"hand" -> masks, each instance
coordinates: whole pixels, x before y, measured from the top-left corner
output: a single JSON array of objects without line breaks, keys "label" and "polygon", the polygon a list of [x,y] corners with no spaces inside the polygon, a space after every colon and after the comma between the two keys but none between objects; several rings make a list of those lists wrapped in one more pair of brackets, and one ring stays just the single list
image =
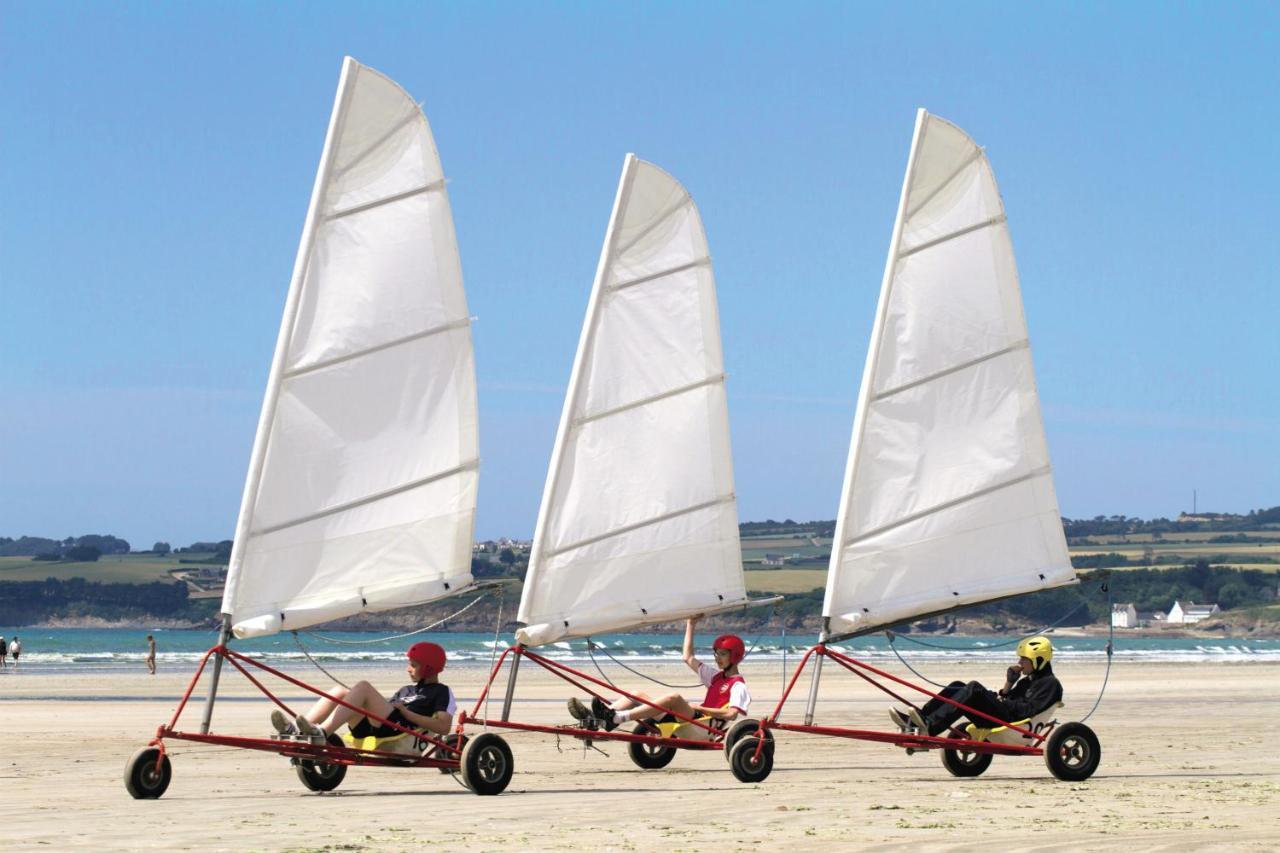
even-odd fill
[{"label": "hand", "polygon": [[1015,683],[1022,675],[1021,666],[1015,665],[1008,668],[1006,675],[1007,683],[1011,685]]}]

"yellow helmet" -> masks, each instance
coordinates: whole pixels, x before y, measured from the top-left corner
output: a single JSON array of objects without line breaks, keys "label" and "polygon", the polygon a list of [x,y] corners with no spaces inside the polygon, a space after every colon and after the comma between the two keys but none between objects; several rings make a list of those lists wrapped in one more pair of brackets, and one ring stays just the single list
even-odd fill
[{"label": "yellow helmet", "polygon": [[1016,654],[1020,657],[1031,659],[1034,671],[1039,671],[1051,661],[1053,653],[1052,643],[1046,636],[1036,636],[1022,640],[1017,647]]}]

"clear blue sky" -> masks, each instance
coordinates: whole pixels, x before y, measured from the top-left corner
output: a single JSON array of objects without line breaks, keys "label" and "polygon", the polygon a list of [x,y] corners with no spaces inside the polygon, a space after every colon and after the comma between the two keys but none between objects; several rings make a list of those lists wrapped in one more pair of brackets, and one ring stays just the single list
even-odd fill
[{"label": "clear blue sky", "polygon": [[1177,515],[1198,488],[1200,510],[1239,511],[1280,504],[1280,302],[1275,227],[1280,211],[1280,8],[1273,4],[708,3],[210,4],[5,2],[0,24],[0,535],[119,534],[138,546],[230,537],[291,267],[344,53],[389,74],[425,104],[447,173],[475,329],[483,456],[478,537],[531,536],[560,406],[624,153],[656,161],[684,182],[700,205],[717,268],[741,519],[834,518],[861,371],[917,106],[958,123],[989,150],[1008,209],[1063,514]]}]

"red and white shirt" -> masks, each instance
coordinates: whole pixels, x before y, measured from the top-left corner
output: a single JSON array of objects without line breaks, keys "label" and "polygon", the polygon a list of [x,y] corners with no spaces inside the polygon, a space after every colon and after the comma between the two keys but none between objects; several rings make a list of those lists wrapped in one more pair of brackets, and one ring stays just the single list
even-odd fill
[{"label": "red and white shirt", "polygon": [[731,706],[741,714],[745,715],[752,701],[744,679],[741,675],[725,676],[723,672],[705,663],[699,663],[699,677],[704,686],[708,687],[702,706],[715,709]]}]

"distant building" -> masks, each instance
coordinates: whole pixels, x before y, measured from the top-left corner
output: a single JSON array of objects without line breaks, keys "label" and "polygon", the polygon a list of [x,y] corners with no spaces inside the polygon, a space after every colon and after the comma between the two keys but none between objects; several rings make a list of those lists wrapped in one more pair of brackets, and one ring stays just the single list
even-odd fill
[{"label": "distant building", "polygon": [[1114,604],[1111,616],[1111,627],[1128,628],[1135,628],[1139,627],[1139,618],[1136,609],[1132,603],[1125,604]]},{"label": "distant building", "polygon": [[781,566],[785,565],[787,558],[779,554],[769,554],[767,552],[762,560],[762,564],[766,566]]},{"label": "distant building", "polygon": [[1202,621],[1220,612],[1220,608],[1215,604],[1204,604],[1198,605],[1190,601],[1185,602],[1175,601],[1166,619],[1169,624],[1189,624]]}]

